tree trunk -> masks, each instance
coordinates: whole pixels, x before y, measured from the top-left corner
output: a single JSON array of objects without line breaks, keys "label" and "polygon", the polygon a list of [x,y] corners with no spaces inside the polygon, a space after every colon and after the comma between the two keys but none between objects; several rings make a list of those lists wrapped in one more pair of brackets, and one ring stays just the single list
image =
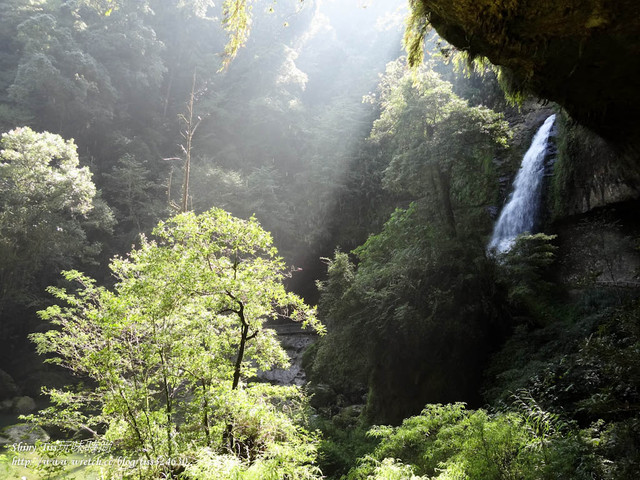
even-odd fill
[{"label": "tree trunk", "polygon": [[248,335],[249,328],[245,321],[243,314],[239,314],[242,320],[241,334],[241,338],[240,343],[238,350],[238,354],[235,365],[232,387],[232,390],[236,390],[239,384],[241,373],[242,363],[246,346]]}]

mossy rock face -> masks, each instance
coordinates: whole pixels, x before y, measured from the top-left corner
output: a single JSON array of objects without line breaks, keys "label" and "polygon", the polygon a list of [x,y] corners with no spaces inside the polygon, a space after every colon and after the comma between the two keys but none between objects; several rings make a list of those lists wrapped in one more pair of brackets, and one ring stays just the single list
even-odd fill
[{"label": "mossy rock face", "polygon": [[551,184],[548,207],[551,213],[550,218],[557,221],[573,215],[585,213],[601,207],[634,200],[640,197],[640,171],[631,164],[628,158],[621,158],[611,145],[589,130],[563,117],[559,123],[558,142],[558,155]]},{"label": "mossy rock face", "polygon": [[40,427],[35,425],[25,423],[21,423],[3,428],[0,432],[0,445],[9,445],[22,442],[33,446],[37,441],[48,442],[50,439],[49,435]]},{"label": "mossy rock face", "polygon": [[599,0],[538,0],[534,2],[522,0],[422,0],[423,7],[438,33],[457,47],[474,55],[485,55],[492,63],[505,67],[512,86],[533,92],[539,96],[560,103],[574,118],[625,150],[637,153],[640,149],[640,128],[636,120],[640,115],[640,92],[636,87],[640,73],[640,3],[636,0],[618,0],[612,3]]},{"label": "mossy rock face", "polygon": [[316,384],[314,385],[309,385],[309,392],[311,395],[310,401],[310,405],[315,408],[322,408],[327,407],[337,402],[337,395],[334,389],[330,386],[326,384]]},{"label": "mossy rock face", "polygon": [[13,401],[13,412],[19,414],[24,415],[28,414],[32,412],[36,409],[36,404],[34,400],[30,397],[26,396],[22,396],[20,397],[16,397]]}]

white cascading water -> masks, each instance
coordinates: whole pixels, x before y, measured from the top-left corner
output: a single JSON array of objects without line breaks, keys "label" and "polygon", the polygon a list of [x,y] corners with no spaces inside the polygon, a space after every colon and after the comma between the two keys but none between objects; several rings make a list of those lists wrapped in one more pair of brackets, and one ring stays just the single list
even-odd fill
[{"label": "white cascading water", "polygon": [[556,115],[554,114],[547,118],[544,123],[536,133],[529,148],[524,157],[519,171],[513,185],[513,190],[494,227],[493,233],[487,249],[502,254],[510,249],[516,237],[525,232],[531,232],[535,225],[539,209],[542,181],[544,174],[544,160],[547,152],[548,142]]}]

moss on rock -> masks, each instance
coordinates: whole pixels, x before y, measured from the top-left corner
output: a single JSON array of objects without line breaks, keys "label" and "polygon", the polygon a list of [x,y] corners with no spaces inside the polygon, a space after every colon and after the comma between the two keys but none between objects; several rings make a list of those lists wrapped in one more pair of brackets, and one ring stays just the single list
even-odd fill
[{"label": "moss on rock", "polygon": [[637,160],[640,149],[640,127],[637,122],[628,120],[640,116],[640,92],[635,88],[640,74],[640,3],[635,0],[621,0],[614,2],[599,0],[568,0],[561,2],[550,0],[527,1],[523,0],[415,0],[415,12],[421,12],[444,38],[472,56],[485,55],[493,64],[502,66],[506,71],[504,77],[513,89],[530,91],[541,97],[554,101],[565,107],[572,117],[595,131]]}]

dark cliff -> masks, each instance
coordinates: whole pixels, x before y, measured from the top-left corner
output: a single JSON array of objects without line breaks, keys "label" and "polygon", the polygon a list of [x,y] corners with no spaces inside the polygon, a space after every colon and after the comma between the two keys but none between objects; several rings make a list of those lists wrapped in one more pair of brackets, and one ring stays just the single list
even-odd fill
[{"label": "dark cliff", "polygon": [[562,105],[574,119],[595,131],[626,157],[634,160],[635,168],[640,170],[640,123],[635,120],[640,117],[640,92],[636,87],[640,72],[640,2],[633,0],[606,1],[602,0],[567,0],[560,2],[549,0],[422,0],[420,5],[431,25],[449,42],[472,55],[486,56],[493,64],[503,67],[503,74],[513,89],[530,92]]}]

